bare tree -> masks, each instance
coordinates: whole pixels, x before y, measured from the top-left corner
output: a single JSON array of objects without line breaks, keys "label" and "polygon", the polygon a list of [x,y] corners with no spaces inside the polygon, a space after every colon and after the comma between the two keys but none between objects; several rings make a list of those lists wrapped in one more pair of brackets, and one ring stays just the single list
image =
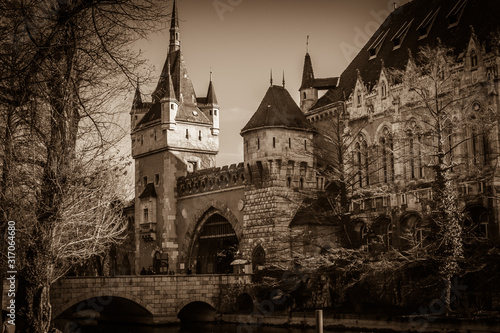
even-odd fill
[{"label": "bare tree", "polygon": [[[86,0],[52,1],[7,0],[0,4],[3,16],[0,22],[0,49],[2,53],[0,80],[0,111],[5,122],[2,127],[2,181],[0,191],[2,203],[2,230],[10,219],[18,221],[19,237],[18,258],[22,259],[19,270],[18,307],[18,329],[24,332],[48,332],[51,316],[49,293],[51,283],[65,271],[69,261],[87,258],[89,254],[103,250],[118,234],[121,227],[116,200],[106,182],[99,187],[97,178],[103,180],[106,172],[97,168],[81,169],[81,161],[101,160],[114,142],[108,134],[112,121],[109,100],[136,81],[135,74],[144,64],[130,46],[135,39],[146,36],[152,27],[164,17],[165,2],[152,0],[90,1]],[[74,176],[83,170],[88,171],[83,178]],[[79,224],[78,234],[68,226]],[[109,232],[110,238],[101,237],[104,231]],[[83,137],[84,145],[78,144]]]},{"label": "bare tree", "polygon": [[439,275],[445,282],[445,301],[447,312],[451,312],[451,280],[461,272],[460,266],[464,259],[464,243],[466,236],[463,230],[464,217],[460,210],[460,199],[458,183],[467,180],[483,180],[492,176],[490,165],[494,160],[493,151],[485,148],[492,143],[487,143],[492,127],[491,119],[496,117],[491,111],[481,110],[475,101],[486,95],[485,88],[481,83],[470,84],[456,67],[456,57],[453,50],[440,45],[423,47],[415,60],[411,57],[405,70],[392,70],[393,80],[402,84],[412,103],[405,116],[399,120],[407,125],[408,131],[402,138],[405,154],[401,155],[401,160],[412,172],[417,166],[413,164],[417,154],[421,160],[419,166],[430,170],[425,176],[431,185],[432,197],[427,200],[430,210],[426,215],[432,231],[427,237],[429,255],[439,263]]}]

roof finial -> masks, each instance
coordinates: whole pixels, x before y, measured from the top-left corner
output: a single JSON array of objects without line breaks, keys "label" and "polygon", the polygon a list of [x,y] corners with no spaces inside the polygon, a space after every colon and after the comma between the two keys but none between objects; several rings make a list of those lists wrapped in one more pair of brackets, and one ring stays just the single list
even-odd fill
[{"label": "roof finial", "polygon": [[284,89],[285,87],[285,78],[284,69],[283,72],[283,78],[282,83]]},{"label": "roof finial", "polygon": [[210,66],[210,83],[212,80],[212,69]]},{"label": "roof finial", "polygon": [[309,38],[309,35],[307,35],[306,44],[306,53],[308,53]]},{"label": "roof finial", "polygon": [[273,85],[273,81],[272,68],[270,70],[270,85],[272,86]]}]

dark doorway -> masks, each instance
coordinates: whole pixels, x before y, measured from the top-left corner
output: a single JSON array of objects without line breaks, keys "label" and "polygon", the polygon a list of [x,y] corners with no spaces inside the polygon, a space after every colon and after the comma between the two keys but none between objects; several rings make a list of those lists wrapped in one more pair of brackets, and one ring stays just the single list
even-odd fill
[{"label": "dark doorway", "polygon": [[232,266],[230,265],[238,248],[238,240],[235,232],[230,223],[222,216],[218,214],[214,214],[208,219],[202,227],[198,236],[193,252],[193,254],[196,259],[196,274],[227,274],[232,273]]}]

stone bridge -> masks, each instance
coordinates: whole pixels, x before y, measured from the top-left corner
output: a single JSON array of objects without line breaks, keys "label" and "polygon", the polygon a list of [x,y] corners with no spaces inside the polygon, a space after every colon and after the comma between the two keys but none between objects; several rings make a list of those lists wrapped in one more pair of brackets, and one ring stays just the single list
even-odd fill
[{"label": "stone bridge", "polygon": [[200,313],[207,310],[211,310],[213,315],[220,310],[222,293],[221,292],[233,286],[250,284],[250,275],[219,275],[164,275],[142,276],[100,277],[72,277],[64,278],[53,284],[51,291],[52,318],[62,317],[66,318],[90,317],[111,320],[115,317],[121,321],[125,318],[132,322],[154,324],[178,322],[182,310],[195,306],[187,312],[192,313]]}]

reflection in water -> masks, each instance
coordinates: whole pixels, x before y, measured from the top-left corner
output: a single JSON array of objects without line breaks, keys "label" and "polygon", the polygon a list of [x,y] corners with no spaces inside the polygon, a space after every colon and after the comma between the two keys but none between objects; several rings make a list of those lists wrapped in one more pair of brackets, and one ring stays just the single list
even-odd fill
[{"label": "reflection in water", "polygon": [[[82,333],[99,333],[103,332],[110,333],[241,333],[314,333],[316,332],[314,328],[281,328],[258,326],[238,329],[238,324],[222,324],[200,323],[199,324],[183,325],[182,327],[178,326],[156,327],[150,327],[132,326],[128,325],[124,326],[120,325],[102,325],[82,328]],[[342,332],[336,331],[338,333]]]}]

